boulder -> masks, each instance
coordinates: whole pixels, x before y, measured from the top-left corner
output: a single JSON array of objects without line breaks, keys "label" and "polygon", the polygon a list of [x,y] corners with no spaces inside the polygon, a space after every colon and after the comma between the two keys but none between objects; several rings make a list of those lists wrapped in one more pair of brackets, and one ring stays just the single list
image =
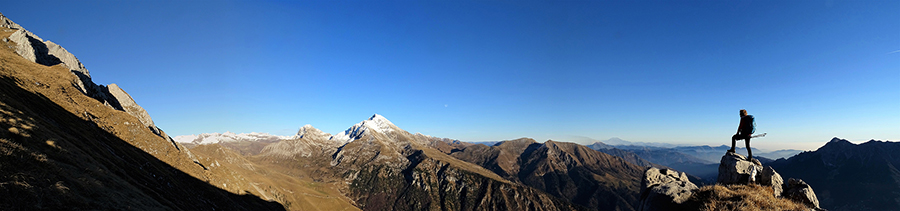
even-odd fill
[{"label": "boulder", "polygon": [[686,174],[667,169],[649,168],[645,173],[641,185],[641,191],[640,206],[638,210],[681,210],[686,209],[682,203],[688,200],[693,193],[698,187],[689,181]]},{"label": "boulder", "polygon": [[758,184],[765,186],[771,187],[773,189],[773,193],[775,197],[781,196],[783,189],[783,180],[781,176],[770,166],[766,166],[757,176],[756,180]]},{"label": "boulder", "polygon": [[756,162],[747,160],[747,158],[742,155],[736,153],[728,152],[722,157],[718,173],[717,183],[724,185],[735,184],[756,184],[772,188],[774,196],[781,196],[783,189],[783,179],[771,166],[763,167],[757,160]]},{"label": "boulder", "polygon": [[812,188],[806,183],[802,180],[798,179],[790,178],[787,183],[784,187],[783,197],[808,205],[817,209],[820,209],[818,200]]},{"label": "boulder", "polygon": [[752,162],[742,155],[728,151],[721,159],[718,171],[717,183],[724,185],[733,184],[749,184],[756,180],[757,173],[762,170],[762,166]]}]

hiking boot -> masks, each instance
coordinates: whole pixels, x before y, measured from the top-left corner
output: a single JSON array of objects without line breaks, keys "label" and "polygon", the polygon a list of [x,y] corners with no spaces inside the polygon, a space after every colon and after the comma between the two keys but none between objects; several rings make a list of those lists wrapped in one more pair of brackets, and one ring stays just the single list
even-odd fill
[{"label": "hiking boot", "polygon": [[729,149],[731,150],[727,150],[727,152],[734,153],[735,153],[735,149]]}]

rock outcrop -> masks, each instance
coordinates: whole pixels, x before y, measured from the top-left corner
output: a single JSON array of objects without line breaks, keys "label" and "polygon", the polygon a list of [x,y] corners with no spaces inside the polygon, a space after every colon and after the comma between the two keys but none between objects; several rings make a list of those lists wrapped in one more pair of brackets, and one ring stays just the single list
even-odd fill
[{"label": "rock outcrop", "polygon": [[799,202],[803,203],[812,207],[819,208],[819,202],[813,190],[807,183],[802,180],[798,179],[790,178],[785,186],[785,190],[783,196]]},{"label": "rock outcrop", "polygon": [[16,52],[17,43],[8,37],[18,31],[25,39],[30,38],[21,29],[6,18],[0,18],[0,24],[17,28],[0,28],[0,104],[0,163],[0,210],[285,210],[283,205],[239,192],[230,192],[208,182],[234,176],[224,174],[212,175],[192,161],[189,153],[147,129],[131,114],[113,108],[84,93],[76,82],[82,80],[61,63],[50,66],[29,59]]},{"label": "rock outcrop", "polygon": [[763,186],[770,187],[773,189],[773,194],[776,196],[780,196],[783,191],[783,180],[781,176],[770,166],[766,166],[763,170],[758,176],[757,183]]},{"label": "rock outcrop", "polygon": [[[704,187],[698,190],[697,186],[689,182],[686,174],[664,169],[650,168],[645,172],[641,187],[640,210],[689,210],[696,209],[702,204],[713,203],[711,204],[722,203],[722,201],[710,200],[709,193],[705,193],[705,198],[703,191],[717,190],[716,188],[726,190],[731,189],[748,191],[754,189],[746,187],[754,187],[766,195],[771,191],[770,199],[781,198],[789,199],[788,201],[805,205],[815,210],[822,210],[816,197],[811,187],[801,180],[791,178],[786,185],[780,175],[770,166],[763,166],[757,161],[752,161],[737,153],[728,152],[721,159],[717,181],[718,185]],[[726,203],[734,203],[738,204],[747,202],[740,199],[728,199]],[[696,193],[701,197],[691,197]]]},{"label": "rock outcrop", "polygon": [[722,156],[722,160],[719,164],[719,177],[715,182],[723,185],[740,184],[749,184],[753,183],[768,187],[771,187],[775,196],[780,196],[782,191],[782,185],[784,181],[778,173],[770,166],[763,167],[760,163],[747,160],[747,158],[742,155],[733,152],[729,152]]},{"label": "rock outcrop", "polygon": [[775,170],[768,166],[764,167],[757,162],[750,161],[742,155],[735,153],[729,152],[722,157],[719,168],[719,172],[717,180],[718,184],[726,185],[733,184],[749,184],[753,183],[772,188],[775,196],[780,196],[782,192],[783,179]]},{"label": "rock outcrop", "polygon": [[757,175],[762,168],[762,166],[752,162],[742,155],[733,152],[729,152],[721,158],[718,173],[717,183],[726,185],[729,184],[748,184],[755,181]]},{"label": "rock outcrop", "polygon": [[649,168],[645,173],[641,185],[641,198],[640,205],[638,210],[685,210],[683,203],[688,200],[693,193],[698,187],[689,181],[685,173],[667,169]]},{"label": "rock outcrop", "polygon": [[111,84],[108,86],[98,85],[93,82],[91,78],[90,73],[78,59],[71,53],[61,46],[48,40],[44,40],[10,20],[0,13],[0,27],[5,27],[9,30],[17,30],[3,41],[16,43],[14,51],[22,57],[36,63],[47,66],[52,66],[61,64],[73,73],[79,79],[72,82],[83,93],[105,104],[118,110],[124,111],[133,116],[139,119],[140,122],[155,134],[168,139],[172,140],[158,128],[155,125],[147,112],[134,101],[131,96],[115,84]]},{"label": "rock outcrop", "polygon": [[131,96],[117,85],[115,84],[111,84],[107,86],[108,90],[108,93],[114,97],[118,103],[120,107],[119,109],[124,111],[131,115],[136,117],[141,123],[150,129],[156,134],[159,135],[160,131],[155,125],[148,112],[135,102]]},{"label": "rock outcrop", "polygon": [[770,166],[764,167],[757,162],[752,162],[742,155],[736,153],[728,152],[722,157],[719,169],[719,176],[716,183],[723,185],[740,184],[755,184],[772,189],[774,196],[779,197],[785,197],[808,205],[814,208],[819,208],[819,203],[811,187],[801,180],[792,178],[790,179],[788,184],[784,184],[783,178]]},{"label": "rock outcrop", "polygon": [[81,79],[79,87],[84,93],[88,94],[88,88],[93,88],[84,85],[91,84],[89,71],[84,66],[75,56],[59,45],[50,41],[46,41],[0,14],[0,26],[12,29],[17,31],[9,36],[9,40],[16,43],[15,51],[21,56],[33,62],[44,65],[51,66],[62,63],[65,66]]}]

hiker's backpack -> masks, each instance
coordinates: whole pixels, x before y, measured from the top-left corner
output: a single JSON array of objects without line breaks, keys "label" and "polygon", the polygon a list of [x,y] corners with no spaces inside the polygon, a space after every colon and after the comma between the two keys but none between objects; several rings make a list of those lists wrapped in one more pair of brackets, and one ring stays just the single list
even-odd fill
[{"label": "hiker's backpack", "polygon": [[752,122],[751,127],[752,127],[751,130],[751,134],[754,134],[755,132],[756,126],[755,122],[755,118],[752,115],[750,116],[751,120],[751,124]]},{"label": "hiker's backpack", "polygon": [[[755,123],[755,119],[752,115],[748,115],[742,118],[742,121],[749,121],[748,124],[745,124],[744,128],[740,129],[743,130],[741,131],[747,134],[751,134],[755,133],[756,124]],[[750,120],[744,120],[743,118],[747,118]],[[746,133],[746,131],[751,131],[748,133]]]}]

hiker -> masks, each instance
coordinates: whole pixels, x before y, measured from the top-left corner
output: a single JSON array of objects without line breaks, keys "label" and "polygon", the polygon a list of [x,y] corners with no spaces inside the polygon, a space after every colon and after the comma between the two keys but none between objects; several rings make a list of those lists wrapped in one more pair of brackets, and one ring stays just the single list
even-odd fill
[{"label": "hiker", "polygon": [[731,149],[727,152],[735,152],[735,148],[736,140],[745,140],[746,146],[748,153],[748,160],[752,160],[752,154],[750,146],[750,142],[751,136],[755,130],[755,124],[753,115],[748,115],[746,110],[740,109],[740,115],[741,119],[737,132],[732,138],[732,144]]}]

